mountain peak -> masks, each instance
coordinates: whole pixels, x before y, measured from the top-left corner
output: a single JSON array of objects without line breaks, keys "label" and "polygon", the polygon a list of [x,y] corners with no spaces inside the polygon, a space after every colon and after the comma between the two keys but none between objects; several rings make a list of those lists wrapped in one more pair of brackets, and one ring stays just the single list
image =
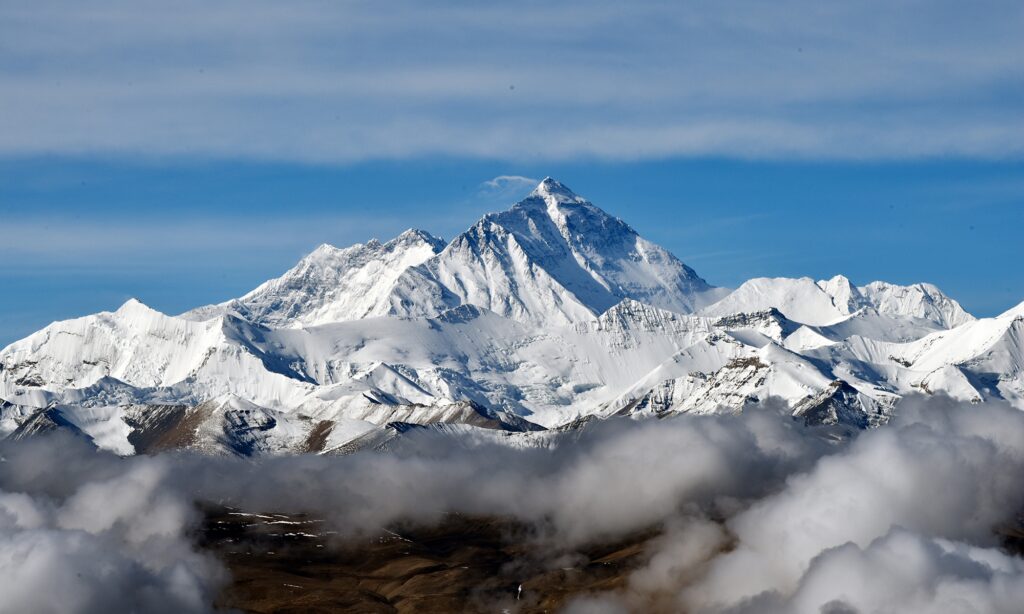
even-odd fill
[{"label": "mountain peak", "polygon": [[131,297],[117,309],[115,313],[120,315],[135,314],[144,314],[157,313],[157,312],[137,299],[138,298]]},{"label": "mountain peak", "polygon": [[839,274],[828,280],[822,280],[817,282],[818,287],[831,297],[835,305],[842,313],[850,314],[865,306],[865,301],[861,293],[857,288],[846,276]]},{"label": "mountain peak", "polygon": [[422,230],[410,228],[396,237],[384,243],[377,238],[371,238],[365,243],[356,243],[351,246],[342,248],[326,243],[320,245],[300,261],[300,263],[316,263],[322,266],[335,266],[340,259],[358,258],[361,254],[364,258],[372,257],[373,254],[424,245],[436,252],[445,247],[445,241]]},{"label": "mountain peak", "polygon": [[268,281],[242,297],[217,305],[202,307],[184,314],[187,319],[204,320],[226,313],[236,313],[253,323],[274,327],[310,326],[380,315],[389,308],[388,299],[396,281],[407,268],[422,264],[445,247],[445,241],[419,229],[410,229],[384,243],[375,238],[343,248],[323,243],[282,276]]},{"label": "mountain peak", "polygon": [[394,239],[388,242],[389,245],[396,244],[423,243],[433,247],[438,251],[445,246],[446,242],[443,238],[437,237],[421,229],[410,228],[403,232]]},{"label": "mountain peak", "polygon": [[560,182],[550,177],[545,177],[531,193],[529,197],[539,197],[547,201],[549,205],[556,203],[577,203],[586,202],[586,200],[576,194],[566,186]]},{"label": "mountain peak", "polygon": [[303,259],[317,259],[325,257],[337,252],[342,249],[328,243],[321,243]]},{"label": "mountain peak", "polygon": [[[471,228],[453,239],[447,248],[420,271],[411,272],[409,287],[423,286],[423,280],[411,278],[428,274],[436,283],[431,290],[434,308],[459,302],[472,304],[525,323],[566,324],[589,321],[626,298],[678,313],[691,313],[700,299],[696,296],[710,289],[706,282],[668,251],[640,237],[634,229],[548,176],[528,196],[505,211],[487,214]],[[419,306],[410,311],[405,305],[416,305],[416,301],[403,296],[396,300],[406,314],[430,313]]]}]

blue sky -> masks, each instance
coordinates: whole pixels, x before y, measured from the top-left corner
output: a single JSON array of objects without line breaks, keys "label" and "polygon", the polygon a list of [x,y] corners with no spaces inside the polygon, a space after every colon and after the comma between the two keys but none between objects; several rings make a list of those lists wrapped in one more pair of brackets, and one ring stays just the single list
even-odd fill
[{"label": "blue sky", "polygon": [[450,238],[488,210],[503,208],[527,191],[527,181],[487,182],[497,176],[556,177],[676,253],[712,283],[730,286],[759,275],[826,277],[841,272],[856,281],[935,282],[978,315],[992,315],[1024,299],[1024,36],[1024,5],[1018,2],[695,2],[435,3],[348,3],[181,2],[174,5],[112,0],[99,4],[48,1],[0,4],[0,290],[0,346],[55,320],[115,307],[131,295],[169,313],[238,295],[284,270],[322,241],[342,245],[419,227]]}]

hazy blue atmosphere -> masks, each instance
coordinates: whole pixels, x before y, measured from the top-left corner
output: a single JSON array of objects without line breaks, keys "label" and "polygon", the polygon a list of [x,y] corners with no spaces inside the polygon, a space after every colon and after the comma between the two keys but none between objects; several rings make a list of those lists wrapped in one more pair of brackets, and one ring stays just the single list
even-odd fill
[{"label": "hazy blue atmosphere", "polygon": [[488,211],[506,207],[530,190],[530,181],[552,175],[678,255],[714,285],[734,286],[753,276],[848,276],[855,281],[933,282],[977,315],[994,315],[1024,299],[1024,41],[1024,6],[1017,2],[869,2],[846,6],[794,1],[777,3],[629,3],[509,3],[490,7],[458,2],[384,9],[373,3],[219,4],[180,2],[173,12],[145,3],[106,3],[103,9],[62,2],[0,5],[0,290],[0,347],[57,319],[114,308],[131,296],[169,314],[236,296],[283,271],[322,241],[343,246],[417,227],[450,238]]}]

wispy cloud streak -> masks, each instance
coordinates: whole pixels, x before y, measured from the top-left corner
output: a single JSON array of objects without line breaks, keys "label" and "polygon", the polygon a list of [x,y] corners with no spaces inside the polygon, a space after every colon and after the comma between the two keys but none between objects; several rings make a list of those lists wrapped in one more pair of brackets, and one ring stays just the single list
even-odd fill
[{"label": "wispy cloud streak", "polygon": [[344,162],[437,154],[505,159],[636,158],[706,154],[752,157],[898,158],[943,155],[995,157],[1024,153],[1024,123],[1018,110],[1024,71],[1024,10],[1020,3],[990,0],[979,3],[872,2],[828,5],[804,1],[679,4],[653,1],[495,4],[463,3],[352,3],[186,2],[167,5],[116,0],[101,7],[57,0],[0,7],[0,88],[6,93],[0,115],[0,154],[93,153],[236,157],[323,162]]}]

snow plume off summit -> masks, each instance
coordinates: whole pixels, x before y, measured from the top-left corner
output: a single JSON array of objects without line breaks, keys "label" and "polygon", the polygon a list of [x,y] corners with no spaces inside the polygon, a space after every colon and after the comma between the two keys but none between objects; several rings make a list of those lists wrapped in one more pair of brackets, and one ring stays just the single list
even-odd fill
[{"label": "snow plume off summit", "polygon": [[502,610],[757,612],[1016,612],[1024,601],[1024,565],[1019,557],[1024,499],[1024,303],[996,317],[976,319],[933,284],[852,283],[848,278],[754,278],[733,289],[714,287],[678,258],[550,177],[509,210],[487,215],[448,242],[419,229],[345,248],[321,245],[287,272],[239,298],[172,316],[132,299],[118,309],[52,324],[0,352],[0,611],[202,611],[221,606],[267,611],[288,607],[373,611]]}]

